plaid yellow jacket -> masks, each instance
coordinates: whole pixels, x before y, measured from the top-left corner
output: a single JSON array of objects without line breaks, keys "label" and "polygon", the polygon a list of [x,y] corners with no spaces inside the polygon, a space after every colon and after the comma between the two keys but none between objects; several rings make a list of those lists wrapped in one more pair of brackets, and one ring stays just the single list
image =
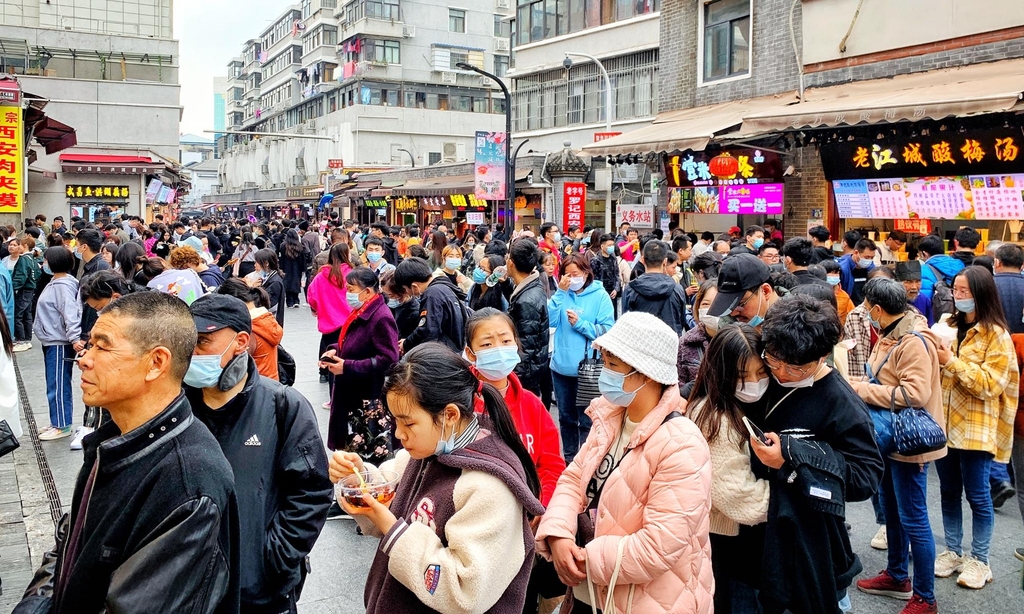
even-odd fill
[{"label": "plaid yellow jacket", "polygon": [[947,431],[948,447],[957,449],[986,451],[994,455],[997,462],[1007,463],[1010,459],[1013,437],[1013,426],[1018,403],[1019,387],[1019,375],[1014,345],[1008,332],[999,327],[985,328],[976,325],[968,331],[962,344],[954,343],[954,357],[942,368],[942,384]]}]

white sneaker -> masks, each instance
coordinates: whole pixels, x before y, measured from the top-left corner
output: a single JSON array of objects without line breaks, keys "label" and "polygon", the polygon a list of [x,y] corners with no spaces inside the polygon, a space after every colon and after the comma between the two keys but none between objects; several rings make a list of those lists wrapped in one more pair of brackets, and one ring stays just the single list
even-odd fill
[{"label": "white sneaker", "polygon": [[75,436],[70,445],[70,450],[83,450],[83,445],[82,441],[84,437],[96,430],[90,427],[82,426],[77,429]]},{"label": "white sneaker", "polygon": [[55,430],[55,427],[51,426],[47,426],[38,430],[37,433],[40,437],[41,436],[53,430]]},{"label": "white sneaker", "polygon": [[327,401],[322,404],[322,409],[329,410],[331,409],[331,401]]},{"label": "white sneaker", "polygon": [[33,347],[30,341],[24,341],[20,342],[14,343],[12,348],[13,352],[21,352],[29,350]]},{"label": "white sneaker", "polygon": [[954,573],[959,572],[963,569],[966,559],[952,551],[946,550],[936,557],[935,562],[934,573],[936,577],[943,578],[949,577]]},{"label": "white sneaker", "polygon": [[871,540],[870,544],[872,548],[879,550],[887,550],[887,530],[886,525],[881,525],[875,535]]},{"label": "white sneaker", "polygon": [[973,589],[981,589],[988,583],[993,582],[993,576],[989,565],[985,564],[974,558],[972,557],[966,559],[961,572],[957,580],[958,585]]}]

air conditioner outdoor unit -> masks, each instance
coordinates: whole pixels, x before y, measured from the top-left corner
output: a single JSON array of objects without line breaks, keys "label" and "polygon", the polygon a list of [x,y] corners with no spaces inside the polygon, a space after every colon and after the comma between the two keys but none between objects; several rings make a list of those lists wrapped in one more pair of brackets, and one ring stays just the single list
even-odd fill
[{"label": "air conditioner outdoor unit", "polygon": [[442,162],[457,162],[457,142],[442,142]]},{"label": "air conditioner outdoor unit", "polygon": [[490,78],[481,76],[477,79],[479,79],[479,83],[481,87],[491,88],[495,86],[494,82]]},{"label": "air conditioner outdoor unit", "polygon": [[494,52],[509,52],[509,39],[505,38],[496,38],[495,41]]},{"label": "air conditioner outdoor unit", "polygon": [[413,25],[403,25],[402,34],[404,38],[414,38],[416,35],[416,27]]},{"label": "air conditioner outdoor unit", "polygon": [[451,84],[453,85],[457,83],[457,73],[445,71],[446,72],[442,72],[442,83],[447,84]]},{"label": "air conditioner outdoor unit", "polygon": [[497,0],[495,5],[497,9],[506,9],[506,10],[510,8],[510,0]]},{"label": "air conditioner outdoor unit", "polygon": [[316,120],[314,119],[310,119],[305,122],[306,126],[306,129],[311,133],[316,130]]},{"label": "air conditioner outdoor unit", "polygon": [[304,124],[300,123],[295,126],[294,133],[297,134],[305,134],[305,128]]},{"label": "air conditioner outdoor unit", "polygon": [[466,144],[463,142],[456,142],[456,162],[462,162],[466,161]]}]

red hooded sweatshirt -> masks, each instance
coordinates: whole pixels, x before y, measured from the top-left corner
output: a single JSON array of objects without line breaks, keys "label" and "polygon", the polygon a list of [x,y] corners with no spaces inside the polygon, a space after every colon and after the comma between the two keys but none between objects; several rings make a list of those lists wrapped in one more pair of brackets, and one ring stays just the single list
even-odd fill
[{"label": "red hooded sweatshirt", "polygon": [[[508,376],[509,384],[504,397],[522,441],[535,465],[541,484],[540,502],[547,506],[559,478],[566,467],[560,448],[559,431],[549,413],[535,394],[522,388],[520,381],[514,373]],[[475,407],[477,413],[484,413],[483,400],[477,396]]]}]

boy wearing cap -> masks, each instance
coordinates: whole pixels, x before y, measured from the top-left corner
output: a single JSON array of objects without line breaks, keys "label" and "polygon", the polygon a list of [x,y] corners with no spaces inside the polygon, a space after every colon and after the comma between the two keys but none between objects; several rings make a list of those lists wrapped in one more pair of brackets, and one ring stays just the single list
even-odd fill
[{"label": "boy wearing cap", "polygon": [[768,282],[771,276],[771,270],[765,263],[755,256],[748,254],[738,254],[728,257],[723,263],[717,281],[718,293],[709,310],[709,316],[719,317],[719,328],[736,321],[748,324],[756,329],[760,327],[769,308],[779,300],[779,296]]},{"label": "boy wearing cap", "polygon": [[242,611],[262,613],[294,612],[306,571],[306,559],[322,529],[334,494],[327,472],[327,457],[311,405],[298,391],[260,375],[248,351],[252,325],[247,307],[241,300],[228,295],[208,294],[191,303],[190,309],[199,336],[192,360],[184,379],[184,389],[197,418],[205,424],[218,441],[234,472],[239,512],[241,595]]}]

